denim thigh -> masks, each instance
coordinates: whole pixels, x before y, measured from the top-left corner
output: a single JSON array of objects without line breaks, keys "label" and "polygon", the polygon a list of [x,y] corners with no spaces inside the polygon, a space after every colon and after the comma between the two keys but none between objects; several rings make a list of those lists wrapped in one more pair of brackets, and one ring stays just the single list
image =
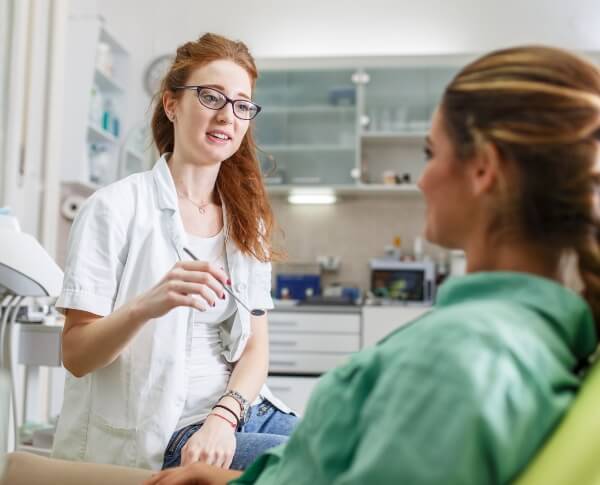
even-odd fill
[{"label": "denim thigh", "polygon": [[[266,399],[250,408],[248,421],[236,431],[236,451],[231,465],[232,469],[242,470],[248,467],[256,458],[269,449],[286,442],[297,423],[299,419],[293,414],[288,414],[281,411],[274,406]],[[181,462],[181,450],[194,433],[201,428],[202,423],[190,425],[175,432],[172,436],[165,451],[162,469],[179,466]]]}]

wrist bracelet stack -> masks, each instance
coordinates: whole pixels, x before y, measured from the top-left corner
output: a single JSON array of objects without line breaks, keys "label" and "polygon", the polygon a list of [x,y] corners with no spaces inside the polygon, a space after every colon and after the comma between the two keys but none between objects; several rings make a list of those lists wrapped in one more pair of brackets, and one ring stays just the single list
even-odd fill
[{"label": "wrist bracelet stack", "polygon": [[237,414],[230,408],[224,405],[220,404],[217,404],[213,406],[212,410],[213,412],[216,408],[220,408],[223,409],[227,411],[234,417],[235,421],[235,429],[238,429],[240,425],[240,420]]},{"label": "wrist bracelet stack", "polygon": [[240,407],[240,413],[239,420],[240,424],[244,424],[247,421],[250,407],[250,402],[246,399],[238,392],[234,390],[228,390],[219,398],[218,403],[222,399],[226,397],[230,397],[238,403]]},{"label": "wrist bracelet stack", "polygon": [[234,430],[234,431],[237,429],[236,424],[225,417],[217,413],[212,413],[212,412],[208,415],[211,416],[215,416],[227,422]]}]

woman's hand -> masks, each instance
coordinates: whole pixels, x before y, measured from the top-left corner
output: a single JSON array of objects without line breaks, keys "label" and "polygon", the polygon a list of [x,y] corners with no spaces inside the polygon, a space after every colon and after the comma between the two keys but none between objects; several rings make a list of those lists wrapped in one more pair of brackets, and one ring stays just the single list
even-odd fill
[{"label": "woman's hand", "polygon": [[181,451],[181,465],[183,466],[197,462],[200,462],[226,469],[230,467],[235,452],[236,446],[235,430],[229,423],[217,416],[209,415],[202,427],[195,433],[192,436],[183,447]]},{"label": "woman's hand", "polygon": [[140,319],[147,320],[163,316],[175,307],[184,306],[191,307],[204,312],[208,306],[214,306],[216,298],[225,298],[225,293],[221,284],[227,284],[228,277],[223,269],[204,261],[179,261],[156,286],[139,296],[134,302],[135,313]]}]

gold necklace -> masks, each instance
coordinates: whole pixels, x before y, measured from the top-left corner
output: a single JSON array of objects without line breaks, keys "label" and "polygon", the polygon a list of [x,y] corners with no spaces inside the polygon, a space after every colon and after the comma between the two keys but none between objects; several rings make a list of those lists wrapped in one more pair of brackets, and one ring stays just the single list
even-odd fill
[{"label": "gold necklace", "polygon": [[198,204],[195,202],[190,198],[182,194],[176,189],[176,191],[179,197],[188,201],[198,209],[201,215],[204,215],[206,212],[206,208],[210,203],[210,201],[207,202],[203,204]]}]

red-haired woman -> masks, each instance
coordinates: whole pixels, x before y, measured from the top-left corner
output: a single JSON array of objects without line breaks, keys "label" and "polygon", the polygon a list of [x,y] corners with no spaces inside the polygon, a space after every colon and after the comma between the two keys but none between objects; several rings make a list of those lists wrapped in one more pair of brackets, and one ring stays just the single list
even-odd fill
[{"label": "red-haired woman", "polygon": [[270,309],[273,305],[270,295],[273,218],[260,173],[250,122],[261,110],[251,99],[257,74],[255,63],[245,44],[208,33],[196,41],[183,44],[162,84],[152,121],[154,140],[161,156],[152,171],[135,174],[95,192],[81,210],[71,230],[63,291],[57,306],[65,310],[66,320],[63,335],[63,361],[68,372],[64,402],[55,440],[54,457],[159,469],[199,461],[226,468],[242,469],[261,452],[286,441],[298,419],[265,387],[268,367],[268,342],[267,315],[253,316],[223,289],[226,284],[249,308]]}]

